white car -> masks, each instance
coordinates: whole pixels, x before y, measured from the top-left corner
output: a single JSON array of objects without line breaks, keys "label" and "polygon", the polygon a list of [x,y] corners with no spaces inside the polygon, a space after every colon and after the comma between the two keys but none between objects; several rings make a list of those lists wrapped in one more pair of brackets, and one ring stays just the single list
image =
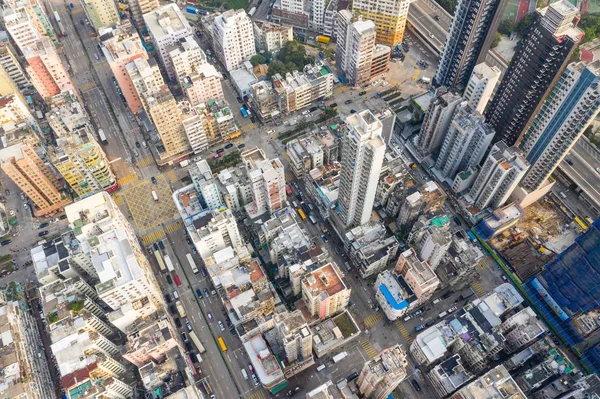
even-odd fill
[{"label": "white car", "polygon": [[219,319],[218,323],[220,330],[223,331],[225,330],[225,328],[222,322]]},{"label": "white car", "polygon": [[270,130],[266,133],[268,134],[272,134],[275,133],[274,130]]}]

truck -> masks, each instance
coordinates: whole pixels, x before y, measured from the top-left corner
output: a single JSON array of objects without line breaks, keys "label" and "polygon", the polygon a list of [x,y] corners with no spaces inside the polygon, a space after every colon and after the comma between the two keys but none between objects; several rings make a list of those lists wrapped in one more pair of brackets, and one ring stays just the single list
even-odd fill
[{"label": "truck", "polygon": [[197,274],[199,271],[195,262],[191,254],[189,252],[186,256],[186,257],[194,274]]},{"label": "truck", "polygon": [[108,144],[108,142],[105,134],[103,130],[99,128],[98,133],[101,143],[106,144]]},{"label": "truck", "polygon": [[328,44],[330,42],[331,38],[327,36],[325,36],[321,35],[317,37],[317,41],[321,43]]},{"label": "truck", "polygon": [[200,340],[198,338],[194,331],[190,331],[189,335],[192,341],[198,350],[201,354],[205,352],[206,351]]},{"label": "truck", "polygon": [[176,301],[176,306],[178,313],[181,318],[185,318],[187,315],[180,300]]},{"label": "truck", "polygon": [[186,8],[186,12],[189,13],[194,14],[198,14],[198,10],[194,7],[188,6]]},{"label": "truck", "polygon": [[169,272],[173,272],[175,270],[174,267],[174,266],[169,256],[167,255],[165,255],[164,258],[165,263]]},{"label": "truck", "polygon": [[156,203],[157,201],[158,203],[159,199],[155,190],[154,191],[153,189],[151,193],[153,198]]},{"label": "truck", "polygon": [[243,108],[240,108],[240,111],[242,115],[244,118],[248,118],[249,115],[245,108],[241,107]]},{"label": "truck", "polygon": [[422,77],[420,80],[422,83],[427,84],[431,83],[431,78],[426,77]]},{"label": "truck", "polygon": [[341,352],[333,357],[332,359],[334,363],[337,363],[342,360],[347,356],[347,352]]},{"label": "truck", "polygon": [[250,17],[253,16],[257,9],[255,8],[257,7],[252,7],[248,13],[248,14]]}]

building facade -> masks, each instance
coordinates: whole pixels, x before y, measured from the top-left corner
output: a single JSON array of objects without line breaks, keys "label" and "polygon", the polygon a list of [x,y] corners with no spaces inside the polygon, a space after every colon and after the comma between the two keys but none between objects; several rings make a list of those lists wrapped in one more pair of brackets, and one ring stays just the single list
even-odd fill
[{"label": "building facade", "polygon": [[378,43],[391,47],[401,44],[403,40],[410,0],[383,0],[379,1],[363,0],[358,0],[352,3],[352,12],[356,14],[360,13],[366,20],[370,20],[374,22],[376,26],[377,38]]},{"label": "building facade", "polygon": [[417,144],[422,151],[431,154],[437,154],[443,144],[445,135],[449,128],[456,109],[462,100],[460,96],[448,91],[446,88],[441,87],[437,89],[428,109],[424,117],[421,129],[419,133]]},{"label": "building facade", "polygon": [[501,72],[499,68],[495,66],[490,66],[484,62],[475,66],[466,86],[463,96],[464,100],[468,102],[469,107],[483,115],[494,90],[494,89],[500,78]]},{"label": "building facade", "polygon": [[358,377],[357,384],[359,392],[365,397],[376,399],[386,399],[400,383],[406,378],[408,363],[405,352],[399,344],[383,350],[377,357],[365,363]]},{"label": "building facade", "polygon": [[246,61],[256,54],[254,33],[252,21],[243,9],[239,10],[229,10],[215,18],[213,29],[213,43],[216,55],[228,71],[238,68]]},{"label": "building facade", "polygon": [[321,319],[327,318],[346,309],[350,298],[351,289],[346,286],[341,277],[336,266],[330,262],[306,275],[302,282],[302,297],[306,305],[311,316]]},{"label": "building facade", "polygon": [[110,0],[82,0],[82,4],[89,20],[96,30],[99,30],[103,27],[116,25],[120,20],[118,10],[115,2]]}]

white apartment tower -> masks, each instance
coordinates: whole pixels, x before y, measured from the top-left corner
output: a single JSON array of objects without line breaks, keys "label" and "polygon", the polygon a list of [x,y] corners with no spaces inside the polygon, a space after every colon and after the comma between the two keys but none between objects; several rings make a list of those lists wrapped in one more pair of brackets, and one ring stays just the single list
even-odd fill
[{"label": "white apartment tower", "polygon": [[251,217],[258,216],[268,211],[270,213],[282,209],[285,205],[286,200],[285,181],[285,174],[283,165],[278,158],[268,160],[263,150],[256,147],[242,153],[242,158],[245,164],[248,178],[252,189],[253,202],[246,206],[246,210]]},{"label": "white apartment tower", "polygon": [[449,127],[457,107],[461,101],[461,97],[448,91],[445,87],[440,87],[437,90],[424,117],[421,129],[417,140],[417,144],[422,151],[431,154],[436,154],[439,150],[443,142],[446,133]]},{"label": "white apartment tower", "polygon": [[436,164],[436,168],[441,172],[443,176],[453,180],[458,172],[465,171],[471,167],[479,164],[495,133],[493,129],[488,125],[484,123],[484,117],[476,112],[472,112],[463,108],[459,108],[456,112],[449,129],[445,136]]},{"label": "white apartment tower", "polygon": [[464,100],[468,102],[469,107],[483,115],[486,107],[492,96],[494,89],[500,78],[501,72],[499,68],[495,66],[490,66],[484,62],[475,66],[468,82],[463,96]]},{"label": "white apartment tower", "polygon": [[157,64],[153,59],[138,58],[133,61],[125,65],[125,69],[133,86],[135,93],[140,100],[144,108],[148,111],[147,104],[144,100],[144,96],[149,93],[153,93],[159,90],[165,83],[160,72],[159,66]]},{"label": "white apartment tower", "polygon": [[586,65],[584,62],[572,63],[565,69],[558,82],[544,103],[541,109],[519,143],[519,148],[526,157],[531,166],[523,180],[522,186],[529,190],[535,190],[544,184],[575,143],[598,114],[600,107],[600,61],[596,60]]},{"label": "white apartment tower", "polygon": [[369,221],[372,210],[381,169],[383,163],[386,146],[381,136],[383,126],[380,120],[373,115],[369,109],[347,116],[346,121],[349,131],[343,140],[339,192],[338,202],[342,219],[346,228],[359,226]]},{"label": "white apartment tower", "polygon": [[529,168],[529,164],[516,146],[509,147],[502,141],[494,144],[477,177],[469,193],[473,200],[476,207],[482,209],[489,207],[493,209],[497,209],[504,204],[523,177]]},{"label": "white apartment tower", "polygon": [[177,81],[181,84],[182,80],[193,72],[201,65],[207,63],[206,55],[192,36],[191,35],[181,39],[173,46],[169,52],[169,56]]},{"label": "white apartment tower", "polygon": [[90,21],[96,30],[103,28],[101,27],[113,26],[119,23],[120,19],[116,4],[113,0],[82,0],[81,2]]},{"label": "white apartment tower", "polygon": [[143,15],[144,20],[157,52],[170,80],[176,80],[176,75],[169,55],[169,51],[172,50],[172,46],[178,43],[180,39],[183,39],[193,34],[188,22],[175,3],[170,3],[148,13]]},{"label": "white apartment tower", "polygon": [[371,66],[375,47],[376,31],[374,22],[369,20],[364,20],[360,17],[355,17],[349,10],[342,10],[338,12],[336,36],[337,37],[336,58],[336,64],[339,71],[343,72],[347,82],[356,86],[361,86],[369,82],[371,75]]},{"label": "white apartment tower", "polygon": [[253,24],[250,18],[243,9],[238,10],[229,10],[220,15],[215,18],[213,28],[213,42],[216,54],[228,72],[241,66],[243,62],[249,60],[256,52],[254,38]]}]

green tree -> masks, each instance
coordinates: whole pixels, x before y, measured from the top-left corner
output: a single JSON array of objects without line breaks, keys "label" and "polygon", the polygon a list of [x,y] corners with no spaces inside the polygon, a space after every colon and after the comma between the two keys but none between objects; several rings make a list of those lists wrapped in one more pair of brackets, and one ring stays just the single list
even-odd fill
[{"label": "green tree", "polygon": [[251,57],[250,61],[252,65],[252,66],[256,66],[260,64],[264,64],[265,62],[266,61],[264,56],[260,54],[257,54],[252,57]]},{"label": "green tree", "polygon": [[491,48],[493,48],[497,47],[500,42],[501,38],[501,35],[497,32],[496,31],[495,36],[491,44]]},{"label": "green tree", "polygon": [[515,31],[521,36],[523,36],[533,20],[534,14],[528,14],[519,21],[516,26]]},{"label": "green tree", "polygon": [[281,74],[285,74],[287,71],[285,64],[282,62],[277,60],[272,62],[269,65],[268,72],[267,74],[269,78],[278,73]]},{"label": "green tree", "polygon": [[498,31],[498,32],[504,35],[509,35],[514,31],[516,27],[516,23],[512,20],[510,19],[506,19],[508,20],[504,20],[499,24]]}]

